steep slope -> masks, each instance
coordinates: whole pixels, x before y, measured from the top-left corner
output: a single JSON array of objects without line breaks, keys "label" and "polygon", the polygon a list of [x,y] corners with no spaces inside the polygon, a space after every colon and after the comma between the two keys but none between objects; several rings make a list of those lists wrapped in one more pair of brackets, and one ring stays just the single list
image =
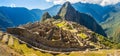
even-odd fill
[{"label": "steep slope", "polygon": [[100,23],[106,20],[108,16],[109,15],[105,15],[108,13],[113,9],[115,9],[110,5],[111,6],[107,5],[109,6],[104,6],[104,7],[100,5],[96,4],[82,3],[81,2],[73,4],[73,6],[76,10],[80,12],[89,14],[93,16],[98,23]]},{"label": "steep slope", "polygon": [[94,18],[87,14],[81,13],[75,10],[69,2],[66,2],[62,7],[58,13],[59,16],[64,20],[66,20],[76,22],[82,25],[83,25],[89,29],[91,29],[92,31],[96,31],[95,32],[105,36],[107,35],[105,33],[99,24],[94,20]]},{"label": "steep slope", "polygon": [[[115,41],[115,42],[120,42],[119,40],[120,40],[120,36],[119,34],[120,32],[119,29],[120,29],[119,25],[120,26],[120,6],[118,5],[117,7],[115,7],[115,9],[109,13],[108,15],[110,15],[110,17],[106,21],[101,24],[102,26],[105,29],[105,31],[110,38],[110,36],[113,41]],[[118,6],[119,6],[119,7]]]},{"label": "steep slope", "polygon": [[[5,43],[7,42],[3,42],[6,41],[8,36],[5,36],[8,34],[1,31],[0,32],[0,56],[24,56],[19,54],[21,53],[16,52],[15,50],[11,48],[7,45]],[[11,43],[9,42],[13,43],[10,41],[8,42],[7,43]],[[9,38],[9,40],[10,40],[10,39]]]},{"label": "steep slope", "polygon": [[22,55],[21,55],[6,45],[1,43],[0,41],[0,55],[5,56],[24,56]]},{"label": "steep slope", "polygon": [[50,14],[47,12],[45,12],[42,17],[41,21],[43,21],[47,19],[47,18],[51,18]]},{"label": "steep slope", "polygon": [[0,30],[5,30],[5,28],[9,27],[14,26],[12,22],[13,21],[11,21],[8,19],[7,18],[4,14],[0,12],[0,27],[1,29]]}]

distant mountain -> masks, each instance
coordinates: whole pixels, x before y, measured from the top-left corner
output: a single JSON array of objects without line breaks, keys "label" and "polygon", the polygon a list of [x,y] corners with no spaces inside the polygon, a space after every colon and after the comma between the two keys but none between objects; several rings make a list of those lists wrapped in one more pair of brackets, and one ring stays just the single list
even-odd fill
[{"label": "distant mountain", "polygon": [[101,23],[102,26],[109,37],[111,37],[112,40],[116,42],[120,42],[119,39],[120,41],[120,5],[118,4],[116,4],[115,8],[114,6],[115,9],[108,13],[109,17],[108,18],[105,22]]},{"label": "distant mountain", "polygon": [[82,3],[81,2],[73,4],[73,7],[80,12],[89,14],[90,15],[94,17],[96,21],[100,23],[104,21],[105,21],[108,16],[109,15],[104,15],[106,14],[112,10],[114,8],[111,6],[104,6],[104,7],[100,5],[96,4]]},{"label": "distant mountain", "polygon": [[[29,10],[25,8],[21,8],[15,7],[16,8],[6,7],[0,7],[0,15],[1,19],[0,20],[1,24],[0,27],[6,28],[11,26],[14,27],[12,26],[17,26],[23,24],[25,24],[29,22],[33,22],[41,20],[43,13],[47,12],[51,14],[49,15],[56,16],[53,18],[59,18],[59,16],[57,14],[62,6],[60,5],[56,5],[52,7],[45,10],[35,9]],[[80,12],[80,15],[81,13],[83,17],[83,13],[90,15],[87,17],[91,17],[91,15],[95,20],[92,20],[94,21],[96,20],[98,23],[104,22],[105,21],[106,22],[110,20],[109,18],[113,17],[113,15],[116,16],[114,15],[119,15],[120,7],[120,3],[119,3],[115,5],[111,5],[102,7],[102,6],[96,4],[82,3],[79,2],[79,3],[72,4],[72,5],[75,9],[73,10],[76,10]],[[93,28],[89,26],[89,28],[93,30]],[[92,25],[90,22],[88,23]],[[75,14],[74,11],[73,14]],[[74,21],[73,18],[72,20]],[[3,19],[4,17],[4,21]],[[76,19],[75,21],[77,21]],[[84,24],[86,24],[85,22]]]},{"label": "distant mountain", "polygon": [[[20,24],[25,24],[29,22],[34,22],[39,20],[36,15],[36,14],[33,13],[29,10],[25,8],[21,8],[15,7],[14,8],[8,7],[0,7],[0,21],[1,25],[0,26],[4,28],[5,26],[5,28],[10,26],[14,27],[12,26],[14,25],[15,26],[22,25]],[[9,26],[9,24],[10,24],[10,25]],[[12,25],[11,25],[11,24],[12,24]]]},{"label": "distant mountain", "polygon": [[34,14],[37,20],[40,20],[44,12],[42,11],[44,10],[37,9],[34,9],[30,10],[32,14]]},{"label": "distant mountain", "polygon": [[22,24],[24,24],[28,22],[34,22],[36,19],[34,15],[34,14],[31,13],[28,9],[24,8],[20,8],[16,7],[17,8],[5,7],[0,7],[0,11],[6,15],[12,22],[13,20],[13,24],[17,25]]},{"label": "distant mountain", "polygon": [[[115,5],[101,6],[102,5],[95,4],[83,3],[79,2],[71,5],[77,10],[77,11],[88,14],[94,17],[97,22],[100,23],[105,21],[109,16],[108,14],[107,16],[107,14],[116,8],[113,8],[117,6]],[[48,12],[51,14],[49,15],[53,15],[52,16],[57,14],[59,11],[62,5],[54,5],[54,6],[45,10],[43,10],[43,14],[44,12]],[[35,13],[39,13],[41,12],[37,12]],[[40,16],[39,18],[41,18]],[[119,4],[119,3],[118,2],[118,4]]]},{"label": "distant mountain", "polygon": [[8,18],[7,20],[7,17],[5,15],[0,12],[0,26],[1,30],[5,30],[5,28],[13,26],[12,20],[11,22]]},{"label": "distant mountain", "polygon": [[43,10],[43,12],[47,12],[51,15],[53,16],[58,14],[56,13],[60,12],[59,11],[61,7],[61,5],[54,5],[53,7]]},{"label": "distant mountain", "polygon": [[106,35],[101,26],[95,21],[93,17],[87,14],[83,13],[81,13],[75,10],[69,2],[66,2],[62,7],[58,13],[59,16],[64,20],[66,20],[76,22],[80,24],[81,25],[83,25],[89,29],[90,29],[95,32],[100,34],[106,36]]}]

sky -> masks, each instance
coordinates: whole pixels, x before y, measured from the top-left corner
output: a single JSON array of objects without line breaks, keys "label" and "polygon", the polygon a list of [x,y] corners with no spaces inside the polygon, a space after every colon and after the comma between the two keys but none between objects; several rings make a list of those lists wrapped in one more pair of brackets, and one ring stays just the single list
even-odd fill
[{"label": "sky", "polygon": [[14,7],[25,7],[29,9],[34,9],[32,8],[41,9],[46,9],[54,5],[52,2],[48,2],[45,0],[0,0],[0,6]]},{"label": "sky", "polygon": [[102,6],[104,6],[118,3],[119,1],[120,3],[120,0],[0,0],[0,6],[14,7],[25,7],[29,9],[46,9],[52,7],[54,5],[58,4],[62,4],[67,1],[72,2],[70,3],[75,3],[79,2],[86,3],[98,4]]},{"label": "sky", "polygon": [[47,2],[51,2],[55,4],[62,4],[67,1],[71,1],[69,2],[73,3],[79,2],[86,3],[99,4],[99,5],[104,6],[108,5],[115,4],[119,2],[120,2],[120,0],[46,0]]}]

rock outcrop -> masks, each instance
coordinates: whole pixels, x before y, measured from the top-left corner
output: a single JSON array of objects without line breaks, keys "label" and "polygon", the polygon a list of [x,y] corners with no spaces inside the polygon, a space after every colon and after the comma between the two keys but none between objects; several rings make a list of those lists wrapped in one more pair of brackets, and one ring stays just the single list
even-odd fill
[{"label": "rock outcrop", "polygon": [[43,21],[49,18],[51,18],[50,14],[47,12],[45,12],[42,17],[41,21]]}]

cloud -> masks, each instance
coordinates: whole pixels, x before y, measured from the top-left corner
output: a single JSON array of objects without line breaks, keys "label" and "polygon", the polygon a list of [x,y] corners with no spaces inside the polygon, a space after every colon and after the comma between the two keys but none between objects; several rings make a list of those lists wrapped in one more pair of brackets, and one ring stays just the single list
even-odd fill
[{"label": "cloud", "polygon": [[16,7],[16,6],[13,2],[11,5],[10,3],[10,7]]},{"label": "cloud", "polygon": [[104,0],[99,4],[103,6],[108,5],[115,4],[119,2],[120,2],[120,0]]},{"label": "cloud", "polygon": [[108,5],[115,4],[119,2],[120,2],[120,0],[46,0],[47,2],[51,2],[55,4],[62,4],[67,1],[72,2],[70,3],[75,3],[79,2],[86,3],[99,4],[103,6]]},{"label": "cloud", "polygon": [[46,0],[47,2],[51,2],[55,4],[62,4],[67,1],[65,0]]}]

